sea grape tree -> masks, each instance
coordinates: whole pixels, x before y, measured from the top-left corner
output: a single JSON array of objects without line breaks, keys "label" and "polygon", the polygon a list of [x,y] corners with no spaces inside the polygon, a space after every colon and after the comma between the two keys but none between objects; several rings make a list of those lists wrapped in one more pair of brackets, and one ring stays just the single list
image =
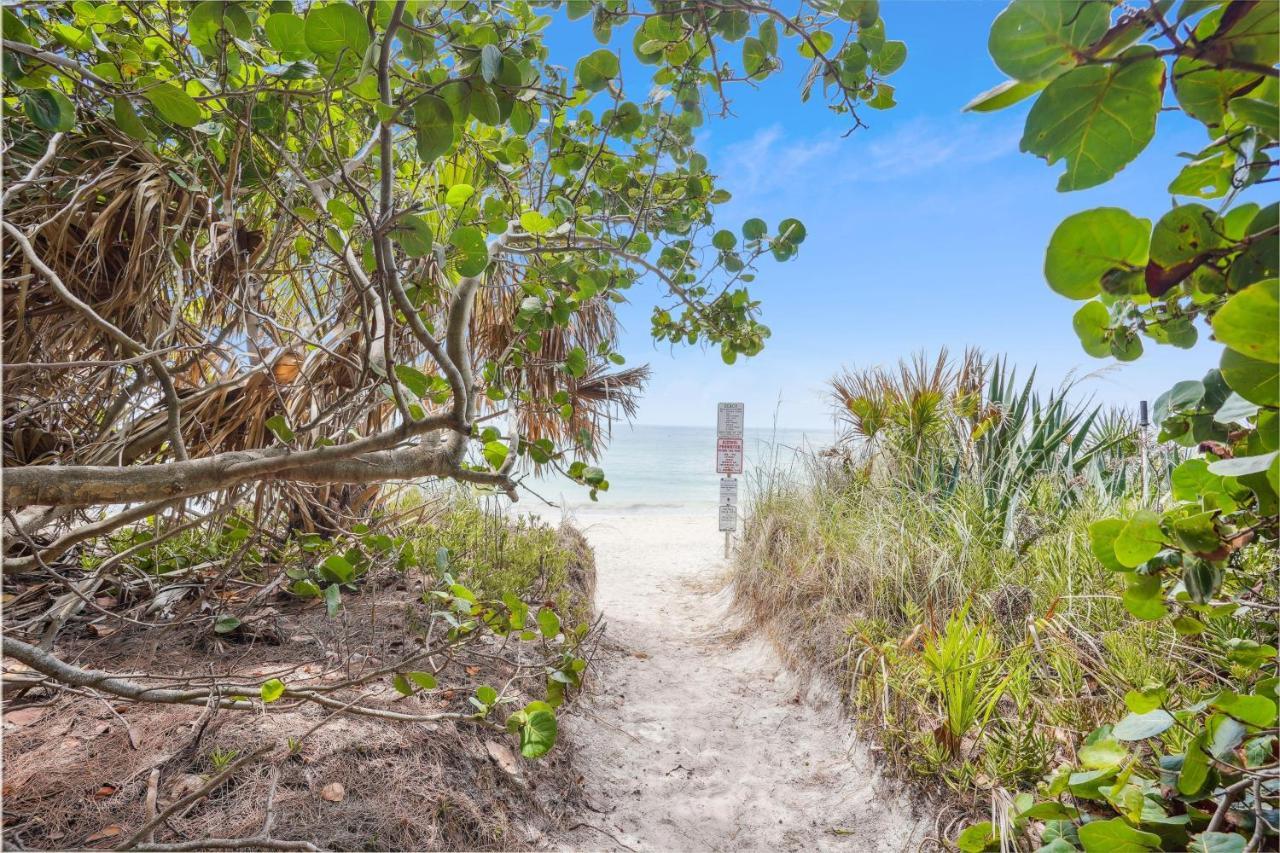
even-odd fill
[{"label": "sea grape tree", "polygon": [[[727,362],[760,351],[768,334],[751,288],[761,259],[789,260],[806,237],[796,218],[718,228],[714,208],[731,197],[695,146],[696,130],[742,89],[796,60],[809,68],[801,98],[819,97],[857,128],[861,109],[891,107],[894,89],[884,81],[906,58],[903,44],[887,40],[875,0],[803,3],[786,13],[765,3],[493,2],[34,4],[3,9],[6,125],[5,328],[7,359],[5,502],[33,529],[70,508],[128,504],[118,522],[141,518],[176,501],[229,494],[255,483],[357,486],[441,476],[513,492],[519,460],[554,466],[593,489],[608,485],[590,462],[599,421],[634,392],[645,373],[616,368],[614,305],[641,281],[656,288],[655,338],[718,347]],[[549,53],[546,28],[580,19],[600,45],[570,58]],[[75,533],[50,546],[49,559],[74,544]]]},{"label": "sea grape tree", "polygon": [[[1277,812],[1277,494],[1280,490],[1280,325],[1277,275],[1280,235],[1277,204],[1266,200],[1280,138],[1280,5],[1267,2],[1156,1],[1138,7],[1099,2],[1013,0],[991,26],[989,49],[998,67],[1013,78],[972,101],[970,109],[990,112],[1033,97],[1020,147],[1064,168],[1057,188],[1069,192],[1105,183],[1136,158],[1153,139],[1162,112],[1179,112],[1204,126],[1207,142],[1175,172],[1167,188],[1174,205],[1154,223],[1117,206],[1086,210],[1065,218],[1050,238],[1043,271],[1051,289],[1082,304],[1071,322],[1087,354],[1127,361],[1141,357],[1145,341],[1189,349],[1205,334],[1221,352],[1219,366],[1202,378],[1180,382],[1153,404],[1161,438],[1201,452],[1172,469],[1167,491],[1156,504],[1091,526],[1091,547],[1100,564],[1118,575],[1124,607],[1138,620],[1166,619],[1208,664],[1199,702],[1179,704],[1172,685],[1137,685],[1125,698],[1130,716],[1091,734],[1081,751],[1084,768],[1064,771],[1047,784],[1048,801],[1020,800],[1015,826],[1039,825],[1045,849],[1259,849],[1275,842]],[[999,841],[990,823],[967,829],[961,847],[977,850]],[[1228,632],[1226,618],[1249,628],[1245,635]]]}]

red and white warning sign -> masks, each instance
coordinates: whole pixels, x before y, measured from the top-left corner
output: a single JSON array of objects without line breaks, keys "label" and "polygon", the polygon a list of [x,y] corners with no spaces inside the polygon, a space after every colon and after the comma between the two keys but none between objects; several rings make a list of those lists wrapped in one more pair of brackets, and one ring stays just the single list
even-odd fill
[{"label": "red and white warning sign", "polygon": [[743,438],[717,438],[716,472],[720,474],[741,474],[743,470]]}]

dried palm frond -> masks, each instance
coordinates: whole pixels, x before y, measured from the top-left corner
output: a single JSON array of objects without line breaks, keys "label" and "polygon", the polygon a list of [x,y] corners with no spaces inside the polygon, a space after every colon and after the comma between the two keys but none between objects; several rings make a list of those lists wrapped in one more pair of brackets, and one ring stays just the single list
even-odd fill
[{"label": "dried palm frond", "polygon": [[[617,319],[606,298],[598,297],[583,303],[565,325],[555,325],[541,331],[542,344],[536,358],[527,358],[517,367],[506,356],[522,333],[515,325],[526,293],[516,282],[517,270],[501,264],[478,296],[472,322],[472,340],[478,362],[495,364],[499,383],[526,398],[519,408],[517,425],[522,437],[529,441],[548,440],[557,445],[575,443],[585,457],[595,457],[616,418],[634,416],[637,399],[651,373],[646,366],[613,371],[601,363],[592,363],[584,374],[576,378],[565,370],[564,361],[575,348],[595,354],[603,344],[612,344],[617,336]],[[564,406],[572,407],[572,414],[564,418]]]}]

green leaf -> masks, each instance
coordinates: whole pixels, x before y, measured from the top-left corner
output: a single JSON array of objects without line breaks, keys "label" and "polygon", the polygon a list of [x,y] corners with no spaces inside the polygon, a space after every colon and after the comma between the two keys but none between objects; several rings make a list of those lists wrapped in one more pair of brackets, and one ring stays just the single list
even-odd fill
[{"label": "green leaf", "polygon": [[[1114,65],[1093,65],[1076,68],[1053,80],[1037,100],[1029,113],[1021,142],[1021,150],[1043,157],[1051,166],[1063,158],[1067,167],[1058,184],[1059,191],[1084,189],[1106,182],[1137,156],[1152,139],[1161,102],[1165,67],[1159,59],[1151,58]],[[1140,47],[1130,51],[1142,50],[1150,52],[1150,48]]]},{"label": "green leaf", "polygon": [[1280,139],[1280,105],[1274,100],[1267,100],[1249,97],[1238,97],[1232,99],[1228,104],[1228,108],[1235,116],[1248,124],[1255,126],[1272,139]]},{"label": "green leaf", "polygon": [[1069,841],[1061,837],[1056,837],[1039,847],[1034,853],[1075,853],[1079,849]]},{"label": "green leaf", "polygon": [[237,38],[246,39],[252,35],[252,26],[244,10],[238,4],[219,2],[219,0],[206,0],[195,5],[190,11],[187,21],[188,34],[192,42],[203,49],[215,47],[217,33],[224,28]]},{"label": "green leaf", "polygon": [[194,127],[203,121],[203,113],[197,102],[182,89],[172,83],[161,83],[145,91],[143,95],[156,109],[162,117],[174,124],[187,128]]},{"label": "green leaf", "polygon": [[724,251],[731,251],[737,246],[737,237],[731,232],[723,229],[716,232],[712,239],[712,243],[715,248]]},{"label": "green leaf", "polygon": [[313,598],[318,597],[322,594],[320,589],[313,581],[306,579],[296,581],[289,589],[294,594],[301,598]]},{"label": "green leaf", "polygon": [[1117,572],[1128,572],[1131,568],[1118,560],[1115,551],[1115,542],[1126,523],[1123,519],[1115,518],[1107,518],[1089,524],[1090,551],[1106,569]]},{"label": "green leaf", "polygon": [[906,44],[901,41],[890,40],[885,42],[881,49],[871,57],[871,65],[880,75],[888,75],[893,73],[904,65],[908,53]]},{"label": "green leaf", "polygon": [[1079,817],[1079,810],[1055,801],[1038,802],[1017,814],[1017,819],[1042,820],[1059,819],[1072,820]]},{"label": "green leaf", "polygon": [[1212,704],[1216,708],[1247,724],[1261,728],[1270,728],[1276,726],[1277,716],[1277,703],[1268,697],[1257,695],[1241,695],[1228,691],[1215,698]]},{"label": "green leaf", "polygon": [[537,236],[544,235],[551,232],[555,227],[553,221],[538,211],[526,211],[520,215],[520,223],[523,230],[530,234]]},{"label": "green leaf", "polygon": [[1031,81],[1051,78],[1076,65],[1078,52],[1096,41],[1108,30],[1110,11],[1106,4],[1071,0],[1014,0],[996,19],[990,30],[988,48],[997,66],[1005,73],[1018,80]]},{"label": "green leaf", "polygon": [[263,683],[260,688],[261,697],[264,703],[271,703],[282,697],[286,688],[284,683],[279,678],[273,678]]},{"label": "green leaf", "polygon": [[287,12],[278,12],[269,16],[263,24],[269,44],[288,59],[301,59],[310,56],[312,52],[308,47],[305,35],[305,21],[297,15]]},{"label": "green leaf", "polygon": [[767,225],[762,219],[756,218],[752,218],[745,221],[742,227],[742,231],[743,237],[747,240],[757,240],[762,238],[767,232]]},{"label": "green leaf", "polygon": [[[1161,703],[1167,698],[1168,692],[1166,688],[1158,685],[1151,685],[1138,690],[1131,690],[1126,693],[1124,699],[1125,704],[1132,713],[1131,716],[1141,717],[1160,707]],[[1126,737],[1121,739],[1132,739]]]},{"label": "green leaf", "polygon": [[430,673],[419,671],[412,671],[407,674],[409,680],[422,689],[427,690],[435,689],[437,685],[437,681],[434,675]]},{"label": "green leaf", "polygon": [[396,365],[393,371],[397,379],[417,397],[422,399],[427,397],[430,384],[430,378],[416,368],[409,365]]},{"label": "green leaf", "polygon": [[1160,525],[1160,516],[1148,510],[1140,510],[1131,517],[1117,535],[1114,544],[1116,558],[1123,565],[1131,568],[1139,566],[1154,557],[1164,545],[1164,538]]},{"label": "green leaf", "polygon": [[1128,756],[1128,750],[1114,739],[1105,738],[1098,741],[1080,747],[1077,752],[1078,759],[1086,767],[1092,769],[1104,769],[1120,766]]},{"label": "green leaf", "polygon": [[620,70],[619,62],[617,56],[607,49],[599,49],[580,60],[577,64],[575,71],[578,84],[589,91],[596,92],[605,88],[609,80],[617,76]]},{"label": "green leaf", "polygon": [[1229,387],[1245,399],[1258,405],[1274,407],[1280,404],[1280,365],[1250,358],[1228,347],[1223,352],[1220,364],[1221,375]]},{"label": "green leaf", "polygon": [[459,183],[449,188],[446,194],[445,200],[447,205],[451,207],[462,207],[475,193],[475,188],[469,184],[463,183]]},{"label": "green leaf", "polygon": [[1280,362],[1280,323],[1276,322],[1280,314],[1280,280],[1272,278],[1252,285],[1232,296],[1214,316],[1211,322],[1216,338],[1229,348],[1253,360],[1274,363]]},{"label": "green leaf", "polygon": [[964,853],[983,853],[990,850],[1000,850],[999,833],[990,821],[984,821],[968,827],[955,839],[955,845]]},{"label": "green leaf", "polygon": [[0,9],[0,31],[4,39],[30,45],[34,43],[29,29],[23,21],[14,13],[10,7],[6,6]]},{"label": "green leaf", "polygon": [[1219,234],[1221,229],[1216,214],[1206,206],[1193,203],[1175,207],[1160,218],[1153,229],[1150,245],[1150,261],[1167,270],[1201,258],[1205,252],[1219,247],[1223,242]]},{"label": "green leaf", "polygon": [[507,458],[509,453],[509,449],[507,445],[501,441],[494,441],[486,442],[483,447],[483,456],[492,469],[500,469]]},{"label": "green leaf", "polygon": [[344,2],[336,2],[319,8],[312,8],[305,18],[304,33],[306,45],[313,51],[324,56],[334,56],[344,49],[350,51],[357,59],[362,58],[371,41],[369,30],[364,16],[353,6]]},{"label": "green leaf", "polygon": [[1199,793],[1207,780],[1210,768],[1207,755],[1204,750],[1206,734],[1202,731],[1198,734],[1188,743],[1181,768],[1177,777],[1176,786],[1178,791],[1187,796],[1193,796]]},{"label": "green leaf", "polygon": [[1105,358],[1111,354],[1110,342],[1107,334],[1110,324],[1110,313],[1101,302],[1091,300],[1081,307],[1073,317],[1073,327],[1086,353],[1097,358]]},{"label": "green leaf", "polygon": [[433,233],[431,227],[423,217],[412,215],[404,215],[397,220],[395,228],[391,231],[391,236],[408,256],[412,258],[426,257],[430,253],[433,247]]},{"label": "green leaf", "polygon": [[1212,832],[1205,832],[1192,837],[1188,850],[1192,853],[1243,853],[1246,846],[1246,839],[1242,836],[1234,833]]},{"label": "green leaf", "polygon": [[332,584],[324,589],[324,595],[328,617],[335,617],[341,608],[341,591],[338,584]]},{"label": "green leaf", "polygon": [[1268,453],[1251,456],[1236,457],[1214,461],[1208,465],[1208,473],[1224,477],[1241,477],[1265,471],[1269,468],[1280,453],[1273,451]]},{"label": "green leaf", "polygon": [[241,623],[239,619],[233,616],[225,615],[216,619],[214,625],[214,631],[221,634],[230,633],[240,627]]},{"label": "green leaf", "polygon": [[748,37],[743,41],[742,58],[744,70],[748,78],[758,80],[766,76],[771,66],[769,52],[761,41],[752,37]]},{"label": "green leaf", "polygon": [[1116,739],[1126,741],[1134,741],[1157,736],[1169,728],[1174,724],[1174,718],[1166,711],[1158,708],[1143,714],[1130,713],[1113,728],[1112,734]]},{"label": "green leaf", "polygon": [[295,434],[290,428],[286,419],[283,415],[276,415],[269,418],[265,421],[265,426],[283,443],[288,443],[294,440]]},{"label": "green leaf", "polygon": [[1122,602],[1128,611],[1140,620],[1151,621],[1163,618],[1168,612],[1162,598],[1162,588],[1159,577],[1133,573],[1126,576],[1126,588],[1122,596]]},{"label": "green leaf", "polygon": [[549,608],[544,607],[539,609],[536,619],[540,631],[543,636],[548,639],[553,639],[560,631],[561,627],[561,623],[559,618],[555,611]]},{"label": "green leaf", "polygon": [[557,721],[553,710],[540,708],[527,713],[527,718],[520,731],[520,750],[523,757],[530,759],[536,759],[546,754],[555,744],[557,733]]},{"label": "green leaf", "polygon": [[1189,57],[1179,57],[1173,65],[1172,78],[1173,87],[1178,103],[1187,114],[1214,129],[1222,124],[1229,103],[1236,95],[1247,91],[1258,78],[1256,74],[1244,71],[1216,68],[1212,63]]},{"label": "green leaf", "polygon": [[61,92],[48,89],[35,89],[23,93],[20,98],[25,115],[38,127],[49,132],[69,132],[75,128],[75,108],[71,101]]},{"label": "green leaf", "polygon": [[1161,849],[1160,836],[1132,828],[1121,817],[1108,820],[1102,821],[1095,820],[1079,827],[1078,834],[1085,853],[1140,853],[1144,851]]},{"label": "green leaf", "polygon": [[1053,291],[1072,299],[1089,299],[1100,294],[1102,276],[1114,269],[1139,269],[1147,264],[1151,226],[1149,221],[1135,217],[1123,209],[1103,207],[1080,212],[1064,219],[1053,232],[1046,254],[1044,272],[1048,282]]},{"label": "green leaf", "polygon": [[459,274],[468,277],[480,275],[489,264],[489,251],[484,234],[480,229],[473,226],[463,226],[454,230],[450,237],[450,243],[458,251],[457,268]]},{"label": "green leaf", "polygon": [[481,48],[480,61],[481,75],[486,83],[492,83],[497,79],[502,57],[502,53],[496,44],[486,44]]},{"label": "green leaf", "polygon": [[393,676],[392,683],[395,690],[405,696],[412,695],[413,689],[406,677],[402,674],[397,673]]},{"label": "green leaf", "polygon": [[113,117],[117,127],[133,139],[140,141],[146,141],[150,135],[145,126],[140,119],[131,102],[125,96],[118,96],[112,99]]},{"label": "green leaf", "polygon": [[321,563],[320,570],[327,580],[335,584],[349,582],[354,579],[355,569],[351,562],[341,555],[331,554]]},{"label": "green leaf", "polygon": [[567,372],[572,376],[576,378],[581,378],[585,373],[588,365],[586,351],[581,347],[573,347],[565,357],[565,367]]},{"label": "green leaf", "polygon": [[1027,82],[1016,80],[1007,80],[973,98],[963,109],[972,112],[991,112],[1003,109],[1019,102],[1042,90],[1048,84],[1047,80],[1035,82]]},{"label": "green leaf", "polygon": [[354,227],[355,221],[355,212],[348,204],[337,198],[332,198],[326,204],[326,211],[332,216],[334,220],[339,226],[348,231]]},{"label": "green leaf", "polygon": [[414,108],[416,145],[419,156],[424,163],[430,163],[448,151],[453,146],[455,130],[455,116],[449,104],[442,98],[432,95],[423,95],[415,101]]}]

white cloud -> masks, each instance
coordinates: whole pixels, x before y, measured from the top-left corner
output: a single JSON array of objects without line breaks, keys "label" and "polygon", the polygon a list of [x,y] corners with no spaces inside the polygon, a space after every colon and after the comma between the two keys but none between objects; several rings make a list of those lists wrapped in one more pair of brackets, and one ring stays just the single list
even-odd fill
[{"label": "white cloud", "polygon": [[737,197],[754,197],[804,186],[834,187],[850,183],[883,182],[928,175],[940,169],[979,165],[1017,152],[1019,129],[1012,125],[919,117],[905,122],[880,135],[873,129],[859,131],[849,138],[829,137],[808,138],[788,136],[783,125],[771,125],[744,141],[726,145],[716,159],[716,166]]}]

